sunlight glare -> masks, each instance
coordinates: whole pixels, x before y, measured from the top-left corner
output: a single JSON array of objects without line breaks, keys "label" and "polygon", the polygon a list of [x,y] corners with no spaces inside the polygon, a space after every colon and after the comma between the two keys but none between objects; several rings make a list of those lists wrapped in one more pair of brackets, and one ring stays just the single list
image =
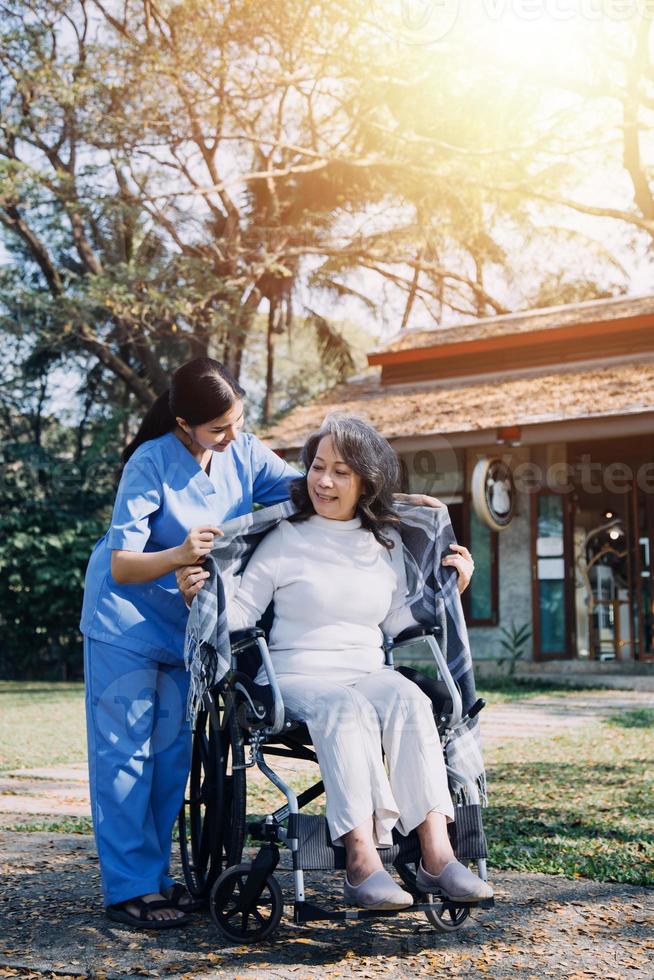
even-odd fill
[{"label": "sunlight glare", "polygon": [[540,72],[544,70],[556,70],[577,60],[588,39],[584,20],[576,14],[569,19],[556,18],[543,7],[536,18],[526,18],[512,7],[507,7],[501,17],[491,18],[488,14],[478,13],[476,20],[478,39],[483,45],[489,58],[499,63]]},{"label": "sunlight glare", "polygon": [[507,4],[499,14],[492,15],[488,9],[477,10],[473,28],[477,43],[483,46],[488,60],[499,64],[534,72],[555,72],[578,63],[580,58],[592,43],[595,32],[590,24],[576,10],[570,10],[571,17],[555,16],[545,4],[536,11],[537,16],[527,17],[517,4]]}]

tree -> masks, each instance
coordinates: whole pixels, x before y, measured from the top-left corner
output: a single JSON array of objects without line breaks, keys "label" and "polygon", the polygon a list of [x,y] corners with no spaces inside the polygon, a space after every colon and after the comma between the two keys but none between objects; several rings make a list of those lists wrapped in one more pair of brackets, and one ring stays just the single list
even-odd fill
[{"label": "tree", "polygon": [[[651,73],[643,28],[621,35],[617,56],[597,85],[572,74],[552,85],[511,73],[472,50],[467,32],[430,48],[399,46],[390,42],[382,19],[385,0],[314,0],[0,0],[0,332],[13,361],[0,367],[0,420],[4,466],[0,612],[6,653],[19,658],[22,637],[33,663],[76,664],[79,586],[91,542],[104,528],[113,489],[113,465],[134,419],[165,386],[170,370],[190,355],[209,352],[223,360],[252,389],[265,420],[359,367],[355,335],[363,328],[428,326],[530,306],[610,294],[624,288],[627,275],[607,249],[558,216],[575,205],[573,190],[590,143],[599,166],[615,173],[623,164],[599,137],[606,120],[597,107],[611,101],[636,199],[634,206],[601,210],[650,238],[649,172],[638,139],[649,122]],[[53,380],[64,370],[75,378],[74,411],[50,401]],[[65,558],[71,575],[52,597]],[[571,102],[558,95],[582,87]]]},{"label": "tree", "polygon": [[0,676],[68,679],[81,676],[81,640],[78,629],[84,572],[93,545],[104,532],[114,491],[118,454],[113,419],[98,411],[96,388],[101,382],[100,372],[92,370],[81,394],[82,405],[77,427],[54,419],[48,411],[50,365],[46,356],[33,356],[20,363],[22,341],[18,337],[4,345],[5,358],[0,366],[0,464],[3,475],[0,486]]},{"label": "tree", "polygon": [[[487,80],[480,71],[465,84],[465,67],[450,53],[397,54],[369,20],[367,2],[288,0],[220,3],[76,0],[5,0],[0,67],[2,93],[0,222],[29,258],[27,273],[10,284],[9,317],[39,306],[38,344],[46,349],[90,353],[143,406],[164,387],[169,366],[185,354],[212,351],[237,374],[256,312],[268,310],[268,412],[273,384],[274,336],[292,325],[295,309],[311,310],[321,348],[348,369],[347,347],[330,319],[333,301],[358,302],[369,319],[404,296],[404,323],[408,325],[416,302],[439,320],[444,309],[462,313],[503,312],[508,308],[484,279],[486,266],[507,267],[505,250],[493,232],[502,215],[518,211],[488,204],[479,185],[493,167],[474,148],[484,137],[483,121],[462,127]],[[523,172],[523,159],[511,160],[496,177]],[[431,97],[421,110],[416,98],[425,84]],[[440,84],[439,68],[445,67],[452,86]]]},{"label": "tree", "polygon": [[642,243],[650,253],[654,244],[654,189],[650,146],[654,117],[654,71],[651,12],[646,5],[636,5],[629,15],[618,20],[605,17],[583,21],[583,43],[578,46],[575,58],[563,58],[543,71],[529,65],[504,64],[504,71],[510,71],[526,105],[543,105],[539,137],[532,145],[528,170],[505,180],[485,183],[486,190],[499,197],[531,203],[547,214],[600,219],[597,235],[602,236],[601,228],[613,225],[623,229],[625,249]]}]

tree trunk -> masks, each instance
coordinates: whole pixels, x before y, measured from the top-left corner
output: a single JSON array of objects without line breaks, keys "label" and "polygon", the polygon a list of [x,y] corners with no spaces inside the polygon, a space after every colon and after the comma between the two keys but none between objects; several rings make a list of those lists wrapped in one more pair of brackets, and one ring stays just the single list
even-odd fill
[{"label": "tree trunk", "polygon": [[262,415],[262,420],[263,424],[268,424],[272,414],[272,409],[274,378],[274,332],[277,310],[277,306],[275,301],[271,299],[269,307],[267,330],[267,351],[266,374],[265,392]]}]

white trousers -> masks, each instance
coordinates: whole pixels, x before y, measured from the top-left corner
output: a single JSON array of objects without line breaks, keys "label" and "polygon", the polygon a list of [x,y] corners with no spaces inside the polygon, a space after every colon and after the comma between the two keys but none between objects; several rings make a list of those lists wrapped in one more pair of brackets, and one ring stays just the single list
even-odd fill
[{"label": "white trousers", "polygon": [[[375,841],[378,846],[389,846],[392,842],[391,830],[396,825],[404,836],[422,823],[429,812],[436,810],[453,819],[454,814],[440,742],[429,699],[415,684],[389,667],[383,667],[347,685],[308,675],[282,674],[278,678],[288,718],[303,721],[307,724],[319,762],[327,798],[326,814],[332,841],[341,844],[343,835],[362,824],[372,815]],[[388,769],[384,765],[382,746]]]}]

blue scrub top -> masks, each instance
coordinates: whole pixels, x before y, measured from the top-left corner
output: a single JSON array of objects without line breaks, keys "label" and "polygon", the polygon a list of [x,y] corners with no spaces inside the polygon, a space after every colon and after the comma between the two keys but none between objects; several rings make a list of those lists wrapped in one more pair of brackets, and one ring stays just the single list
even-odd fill
[{"label": "blue scrub top", "polygon": [[270,505],[288,498],[289,480],[298,477],[298,473],[251,434],[241,432],[223,453],[213,452],[209,476],[172,432],[140,445],[125,466],[118,489],[109,532],[95,545],[87,570],[80,630],[88,637],[119,646],[165,663],[180,664],[183,660],[184,639],[188,610],[177,587],[174,572],[145,584],[120,585],[114,581],[110,569],[112,549],[142,552],[161,551],[181,544],[192,527],[211,524],[219,525],[231,519],[252,512],[254,504]]}]

